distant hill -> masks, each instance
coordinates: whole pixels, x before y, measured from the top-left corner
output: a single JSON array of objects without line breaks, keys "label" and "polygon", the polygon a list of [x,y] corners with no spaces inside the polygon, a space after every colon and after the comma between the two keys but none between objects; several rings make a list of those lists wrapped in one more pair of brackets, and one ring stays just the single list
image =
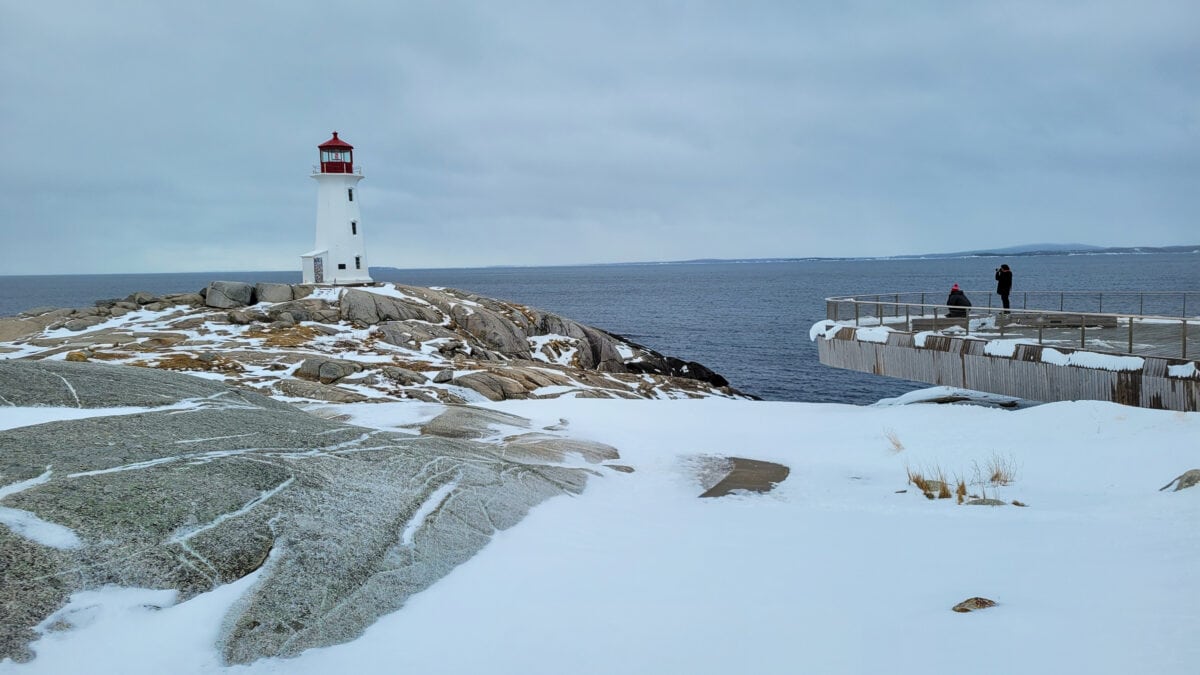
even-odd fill
[{"label": "distant hill", "polygon": [[[899,260],[977,257],[1015,257],[1061,255],[1151,254],[1158,253],[1200,253],[1200,244],[1170,246],[1104,247],[1074,243],[1057,244],[1043,243],[1000,248],[954,252],[888,256],[796,257],[748,258],[711,258],[665,261],[640,261],[567,265],[568,267],[641,265],[656,264],[667,265],[729,263],[764,263],[841,260]],[[553,265],[494,265],[487,268],[537,267],[553,267]],[[400,268],[386,267],[370,267],[373,273],[386,272],[401,272]]]},{"label": "distant hill", "polygon": [[1191,253],[1200,252],[1200,244],[1156,247],[1147,246],[1139,247],[1104,247],[1082,244],[1031,244],[998,249],[991,249],[913,256],[894,256],[894,258],[910,258],[992,256],[1024,256],[1057,255],[1109,254]]}]

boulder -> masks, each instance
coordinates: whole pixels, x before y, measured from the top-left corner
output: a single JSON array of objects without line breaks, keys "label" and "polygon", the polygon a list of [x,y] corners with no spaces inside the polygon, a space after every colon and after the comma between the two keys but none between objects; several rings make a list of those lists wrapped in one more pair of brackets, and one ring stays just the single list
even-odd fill
[{"label": "boulder", "polygon": [[267,322],[269,318],[266,313],[256,309],[239,309],[228,311],[227,316],[230,323],[241,325],[249,324],[255,322]]},{"label": "boulder", "polygon": [[319,381],[323,384],[329,384],[364,370],[361,364],[352,361],[321,357],[312,357],[304,360],[296,372],[296,376],[306,379]]},{"label": "boulder", "polygon": [[483,307],[458,304],[451,309],[451,316],[454,322],[459,328],[478,340],[488,347],[508,356],[527,359],[531,358],[530,347],[526,333],[511,321],[497,313]]},{"label": "boulder", "polygon": [[358,289],[345,289],[339,301],[340,319],[367,325],[377,324],[383,321],[391,321],[415,319],[436,323],[442,320],[440,314],[430,307],[400,298],[381,295]]},{"label": "boulder", "polygon": [[106,321],[107,317],[91,316],[85,316],[80,318],[72,319],[66,322],[63,327],[71,331],[82,331],[97,325]]},{"label": "boulder", "polygon": [[273,320],[279,320],[280,315],[289,314],[294,322],[298,322],[320,320],[316,318],[318,313],[331,310],[336,318],[336,310],[331,309],[328,302],[322,299],[312,298],[282,302],[274,305],[266,310],[267,315]]},{"label": "boulder", "polygon": [[138,291],[128,296],[125,300],[126,302],[138,305],[143,305],[161,300],[160,297],[145,291]]},{"label": "boulder", "polygon": [[288,302],[294,299],[291,284],[273,283],[260,282],[255,285],[255,294],[258,302],[267,302],[271,303]]},{"label": "boulder", "polygon": [[205,304],[210,307],[227,309],[254,304],[254,286],[246,282],[214,281],[207,287],[205,295]]},{"label": "boulder", "polygon": [[665,357],[670,368],[669,375],[683,377],[702,381],[717,387],[729,386],[728,380],[703,365],[693,361],[686,361],[673,357]]},{"label": "boulder", "polygon": [[445,369],[435,374],[432,380],[434,383],[439,384],[448,383],[454,379],[454,369]]},{"label": "boulder", "polygon": [[177,294],[168,294],[163,298],[174,305],[188,305],[196,307],[205,305],[205,297],[198,293],[181,293]]},{"label": "boulder", "polygon": [[452,379],[453,384],[471,389],[481,394],[490,400],[497,401],[515,398],[526,398],[527,390],[518,381],[490,372],[474,372]]},{"label": "boulder", "polygon": [[391,321],[381,322],[376,330],[383,341],[398,346],[411,347],[415,344],[422,344],[427,341],[440,338],[457,339],[461,337],[453,331],[445,327],[416,320],[407,321]]},{"label": "boulder", "polygon": [[395,366],[384,366],[380,369],[385,377],[403,386],[408,386],[426,384],[429,380],[425,374],[404,368]]},{"label": "boulder", "polygon": [[979,597],[972,597],[955,605],[951,610],[960,613],[965,613],[995,606],[996,602],[987,598]]},{"label": "boulder", "polygon": [[279,389],[286,395],[291,397],[339,403],[354,403],[368,400],[366,396],[349,390],[330,385],[295,379],[286,379],[279,382]]},{"label": "boulder", "polygon": [[591,327],[583,326],[583,330],[590,348],[588,352],[591,358],[580,363],[581,367],[607,372],[627,372],[623,357],[617,348],[617,340],[607,333]]}]

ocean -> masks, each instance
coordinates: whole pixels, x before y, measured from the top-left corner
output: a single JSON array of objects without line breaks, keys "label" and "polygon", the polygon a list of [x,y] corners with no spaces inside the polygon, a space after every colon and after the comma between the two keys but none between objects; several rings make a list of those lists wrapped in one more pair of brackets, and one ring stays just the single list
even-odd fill
[{"label": "ocean", "polygon": [[[884,260],[826,260],[775,262],[722,262],[465,269],[415,269],[371,268],[374,279],[420,286],[453,287],[550,311],[622,336],[665,354],[701,363],[726,377],[736,389],[769,400],[867,404],[929,385],[824,367],[818,362],[816,347],[808,338],[810,325],[825,318],[824,298],[835,295],[930,291],[932,301],[958,282],[976,305],[986,305],[994,288],[993,269],[1004,261],[1014,269],[1014,301],[1023,291],[1127,291],[1200,290],[1200,254],[1115,254]],[[0,276],[0,316],[9,316],[36,306],[82,307],[104,298],[122,298],[142,289],[156,294],[197,291],[213,280],[299,283],[297,271],[106,275]],[[1199,306],[1187,313],[1200,314]]]}]

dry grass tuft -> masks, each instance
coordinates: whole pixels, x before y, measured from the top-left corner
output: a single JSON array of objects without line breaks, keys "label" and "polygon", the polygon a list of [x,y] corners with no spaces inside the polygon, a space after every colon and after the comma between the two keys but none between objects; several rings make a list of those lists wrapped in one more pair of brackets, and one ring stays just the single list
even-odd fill
[{"label": "dry grass tuft", "polygon": [[958,504],[963,504],[967,493],[966,482],[960,478],[957,481],[956,495]]},{"label": "dry grass tuft", "polygon": [[312,327],[303,325],[296,325],[284,328],[280,327],[263,328],[256,326],[246,332],[243,337],[262,339],[264,346],[273,347],[296,347],[310,344],[315,338],[325,335]]},{"label": "dry grass tuft", "polygon": [[928,499],[944,499],[952,496],[943,471],[937,467],[930,471],[906,469],[909,482],[918,488]]},{"label": "dry grass tuft", "polygon": [[894,429],[886,429],[884,434],[891,446],[892,451],[897,453],[903,451],[905,448]]},{"label": "dry grass tuft", "polygon": [[1011,457],[1003,457],[994,453],[984,466],[980,467],[976,462],[975,471],[978,483],[996,486],[1007,486],[1015,481],[1017,473],[1015,462]]},{"label": "dry grass tuft", "polygon": [[176,371],[211,371],[234,372],[241,371],[242,367],[235,362],[222,359],[207,361],[199,359],[189,354],[169,354],[151,361],[137,361],[130,364],[134,366],[145,367]]},{"label": "dry grass tuft", "polygon": [[947,499],[951,497],[951,494],[948,483],[943,480],[939,481],[940,485],[937,495],[938,499]]},{"label": "dry grass tuft", "polygon": [[929,486],[929,482],[920,471],[915,471],[909,468],[906,468],[907,475],[909,483],[914,485],[923,492],[927,493],[930,492]]}]

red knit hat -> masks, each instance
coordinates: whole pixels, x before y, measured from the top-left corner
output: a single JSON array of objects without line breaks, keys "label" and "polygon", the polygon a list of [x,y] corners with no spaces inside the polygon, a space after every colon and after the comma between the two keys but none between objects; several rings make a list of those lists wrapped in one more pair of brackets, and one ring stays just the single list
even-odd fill
[{"label": "red knit hat", "polygon": [[952,287],[952,290],[959,290],[959,288],[958,284],[955,283]]}]

